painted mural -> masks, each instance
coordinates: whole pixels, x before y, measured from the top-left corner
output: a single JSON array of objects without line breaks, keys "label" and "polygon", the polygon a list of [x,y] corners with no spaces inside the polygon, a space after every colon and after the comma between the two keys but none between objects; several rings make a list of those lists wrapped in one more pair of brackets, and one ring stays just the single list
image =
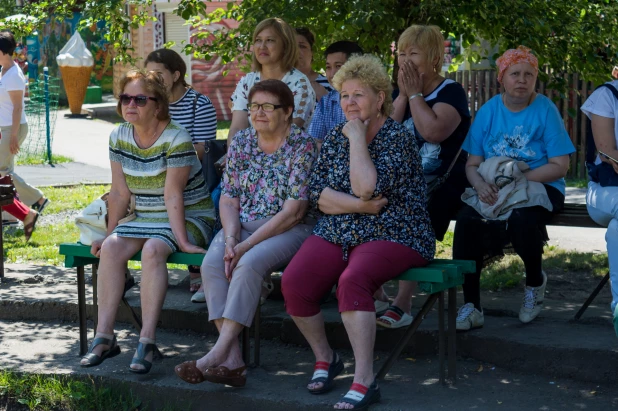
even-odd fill
[{"label": "painted mural", "polygon": [[[235,89],[237,83],[244,73],[234,65],[224,65],[219,56],[214,56],[210,61],[193,59],[191,63],[192,82],[192,86],[201,93],[209,97],[216,109],[218,120],[231,120],[231,110],[229,106],[230,98]],[[234,27],[238,22],[225,20],[200,29],[200,31],[205,30],[209,32]],[[192,41],[197,37],[193,37],[198,31],[192,27],[191,34]],[[199,41],[206,43],[212,39],[207,38]],[[223,77],[223,72],[227,70],[227,75]]]},{"label": "painted mural", "polygon": [[[54,19],[48,19],[43,28],[34,35],[26,38],[28,69],[29,78],[33,79],[43,72],[43,68],[47,65],[51,76],[59,77],[59,70],[55,59],[59,51],[66,43],[75,31],[78,25],[81,15],[76,12],[72,18],[61,21]],[[109,44],[105,39],[105,23],[101,21],[79,32],[93,55],[95,63],[90,84],[100,86],[104,91],[111,92],[113,83],[112,57]]]}]

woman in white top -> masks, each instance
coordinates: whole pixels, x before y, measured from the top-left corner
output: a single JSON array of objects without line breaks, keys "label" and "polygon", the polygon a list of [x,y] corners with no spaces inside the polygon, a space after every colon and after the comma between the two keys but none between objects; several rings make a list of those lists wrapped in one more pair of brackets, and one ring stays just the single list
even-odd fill
[{"label": "woman in white top", "polygon": [[247,109],[249,92],[253,85],[261,80],[272,79],[280,80],[287,84],[294,96],[293,123],[305,130],[309,125],[316,101],[315,94],[309,80],[304,74],[294,67],[299,57],[299,51],[294,30],[284,21],[279,18],[269,18],[259,23],[253,33],[253,55],[252,59],[253,71],[241,78],[231,98],[232,120],[228,135],[228,148],[230,145],[233,137],[238,131],[248,128],[250,124],[249,114]]},{"label": "woman in white top", "polygon": [[26,183],[21,177],[14,173],[14,159],[27,135],[28,127],[25,111],[24,95],[26,83],[25,78],[20,68],[13,62],[13,54],[16,47],[16,42],[12,33],[8,31],[0,31],[0,66],[2,66],[0,73],[0,172],[2,176],[10,174],[21,201],[40,213],[50,201],[44,197],[42,192]]},{"label": "woman in white top", "polygon": [[[604,162],[610,165],[615,173],[613,179],[618,180],[618,163],[614,160],[618,160],[618,92],[615,96],[610,86],[618,91],[618,80],[615,80],[599,88],[589,97],[581,108],[591,121],[594,140],[597,150],[609,156],[596,156],[595,165]],[[611,309],[613,313],[613,321],[615,332],[618,337],[618,186],[602,186],[600,182],[589,181],[586,201],[589,214],[592,219],[599,224],[607,227],[606,237],[612,295]],[[611,169],[606,167],[610,173]]]}]

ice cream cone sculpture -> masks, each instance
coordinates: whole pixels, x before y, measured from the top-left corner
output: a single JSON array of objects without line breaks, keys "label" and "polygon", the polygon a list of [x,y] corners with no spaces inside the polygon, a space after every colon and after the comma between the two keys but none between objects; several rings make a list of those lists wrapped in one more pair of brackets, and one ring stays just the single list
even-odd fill
[{"label": "ice cream cone sculpture", "polygon": [[61,73],[70,108],[71,114],[81,114],[81,110],[90,80],[90,76],[93,69],[94,61],[93,56],[86,46],[77,30],[61,50],[56,59]]}]

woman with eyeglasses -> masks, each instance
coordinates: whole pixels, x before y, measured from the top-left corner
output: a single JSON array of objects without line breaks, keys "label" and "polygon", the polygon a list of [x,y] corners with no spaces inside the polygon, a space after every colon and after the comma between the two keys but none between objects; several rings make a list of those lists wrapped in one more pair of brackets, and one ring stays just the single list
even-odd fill
[{"label": "woman with eyeglasses", "polygon": [[196,361],[186,361],[175,368],[176,374],[185,381],[194,384],[206,381],[240,387],[246,383],[246,366],[242,359],[238,337],[243,328],[251,325],[259,302],[263,279],[267,274],[286,265],[311,233],[313,225],[305,215],[308,205],[308,177],[317,152],[313,139],[293,122],[294,96],[286,84],[278,80],[264,80],[254,85],[248,95],[248,108],[253,126],[236,134],[230,146],[223,181],[220,212],[223,229],[215,236],[204,259],[201,269],[210,321],[214,322],[220,334],[217,342],[207,355]]},{"label": "woman with eyeglasses", "polygon": [[[85,367],[96,366],[106,359],[118,355],[120,351],[114,332],[114,323],[119,303],[123,295],[125,267],[129,259],[138,252],[142,251],[142,277],[140,290],[143,325],[136,352],[130,365],[130,371],[142,374],[150,372],[155,344],[155,330],[168,286],[167,258],[172,252],[204,253],[214,225],[214,207],[206,188],[200,164],[188,132],[176,122],[170,120],[168,95],[162,78],[156,73],[133,69],[120,82],[117,112],[127,121],[115,129],[110,136],[109,151],[112,174],[112,184],[109,196],[107,237],[102,241],[93,241],[91,253],[100,258],[98,277],[98,321],[95,339],[80,364]],[[124,218],[133,195],[135,196],[135,218],[127,222],[118,222]]]}]

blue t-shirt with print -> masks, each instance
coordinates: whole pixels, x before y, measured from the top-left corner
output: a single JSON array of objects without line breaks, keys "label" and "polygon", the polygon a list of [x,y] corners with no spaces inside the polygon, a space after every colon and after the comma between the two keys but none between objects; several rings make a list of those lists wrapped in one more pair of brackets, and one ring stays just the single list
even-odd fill
[{"label": "blue t-shirt with print", "polygon": [[[529,106],[520,112],[512,112],[504,106],[501,95],[496,95],[480,108],[467,136],[462,148],[472,155],[482,156],[486,159],[497,156],[504,156],[526,162],[532,170],[548,163],[548,158],[556,157],[573,153],[575,149],[565,129],[564,124],[554,103],[546,97],[539,94]],[[546,184],[556,188],[565,194],[565,182],[563,178]]]}]

